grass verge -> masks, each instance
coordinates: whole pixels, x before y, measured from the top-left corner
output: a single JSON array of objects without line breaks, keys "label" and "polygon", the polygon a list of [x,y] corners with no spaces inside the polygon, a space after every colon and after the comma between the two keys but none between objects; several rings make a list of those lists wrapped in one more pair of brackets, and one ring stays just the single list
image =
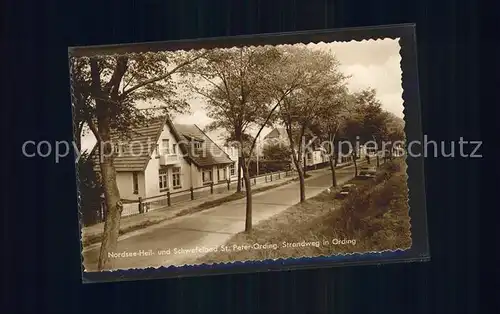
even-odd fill
[{"label": "grass verge", "polygon": [[[407,201],[408,197],[406,166],[403,160],[396,160],[382,165],[376,178],[369,180],[352,179],[349,183],[356,183],[356,189],[344,200],[335,199],[336,191],[325,191],[303,203],[292,206],[282,213],[256,225],[251,233],[238,233],[225,244],[226,250],[210,253],[201,258],[197,263],[212,263],[298,257],[387,250],[404,249],[411,246],[409,209]],[[253,248],[254,244],[273,246],[278,249]],[[335,239],[352,241],[344,244],[331,241]],[[284,247],[284,242],[299,244],[295,246]]]}]

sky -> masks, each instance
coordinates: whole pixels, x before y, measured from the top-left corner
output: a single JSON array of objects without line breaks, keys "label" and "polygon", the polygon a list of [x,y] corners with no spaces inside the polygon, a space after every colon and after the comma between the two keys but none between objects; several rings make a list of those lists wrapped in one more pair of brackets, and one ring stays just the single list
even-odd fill
[{"label": "sky", "polygon": [[[374,88],[377,92],[377,98],[381,103],[383,109],[393,113],[397,116],[403,118],[402,84],[401,80],[402,72],[400,65],[401,58],[399,53],[400,47],[397,39],[381,39],[377,40],[326,43],[322,42],[316,44],[312,43],[306,46],[311,49],[326,51],[334,55],[340,63],[340,71],[351,76],[346,84],[352,93],[366,88]],[[191,113],[174,117],[174,123],[187,124],[195,124],[203,129],[210,121],[204,110],[204,100],[200,97],[191,97],[188,101],[191,107]],[[82,150],[92,149],[96,141],[92,134],[88,134],[82,138]],[[207,133],[214,141],[221,143],[223,130]],[[260,135],[265,136],[271,129],[265,128]],[[139,107],[147,107],[147,104],[138,104]]]}]

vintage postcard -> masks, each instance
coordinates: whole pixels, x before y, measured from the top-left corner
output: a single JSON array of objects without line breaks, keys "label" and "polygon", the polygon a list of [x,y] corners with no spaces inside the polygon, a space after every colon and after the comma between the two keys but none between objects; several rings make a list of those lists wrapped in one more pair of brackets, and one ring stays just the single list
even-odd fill
[{"label": "vintage postcard", "polygon": [[90,282],[128,279],[151,278],[286,267],[395,261],[424,260],[428,259],[422,157],[416,144],[411,152],[408,143],[421,140],[414,25],[402,25],[389,27],[341,30],[129,45],[69,48],[69,58],[77,166],[83,279]]}]

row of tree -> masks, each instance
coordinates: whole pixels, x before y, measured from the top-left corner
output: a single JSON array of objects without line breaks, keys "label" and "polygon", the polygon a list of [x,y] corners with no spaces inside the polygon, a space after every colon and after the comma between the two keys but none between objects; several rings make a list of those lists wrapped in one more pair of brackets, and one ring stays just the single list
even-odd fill
[{"label": "row of tree", "polygon": [[[71,65],[75,127],[79,139],[86,125],[96,138],[98,143],[109,141],[112,131],[119,131],[126,136],[134,126],[147,121],[157,110],[138,110],[137,102],[156,100],[162,105],[154,107],[165,114],[187,111],[189,106],[183,97],[195,94],[203,97],[206,101],[205,109],[212,122],[207,126],[207,130],[224,129],[227,133],[227,141],[239,143],[240,151],[238,175],[243,177],[246,196],[246,208],[245,231],[250,232],[252,228],[252,194],[248,167],[256,146],[256,142],[264,128],[279,124],[285,127],[292,159],[299,177],[301,202],[305,201],[304,166],[303,161],[305,142],[317,138],[323,143],[331,143],[324,148],[329,153],[332,172],[332,184],[336,186],[335,171],[336,142],[341,138],[353,141],[372,141],[401,140],[405,138],[401,120],[382,109],[373,89],[351,94],[346,86],[348,77],[339,70],[340,64],[332,54],[302,46],[284,46],[276,47],[264,46],[205,50],[178,53],[170,52],[124,56],[81,58],[71,58]],[[110,146],[104,146],[104,157],[100,159],[100,175],[106,203],[107,211],[98,269],[113,267],[107,253],[116,250],[122,208]],[[238,192],[243,189],[238,179]]]}]

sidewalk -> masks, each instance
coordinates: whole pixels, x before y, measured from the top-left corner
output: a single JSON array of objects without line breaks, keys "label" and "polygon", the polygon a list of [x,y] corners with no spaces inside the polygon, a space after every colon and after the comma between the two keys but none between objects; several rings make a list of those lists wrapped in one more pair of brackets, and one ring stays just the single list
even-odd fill
[{"label": "sidewalk", "polygon": [[[221,193],[209,195],[200,199],[191,200],[175,204],[169,207],[165,207],[144,213],[130,216],[122,217],[120,223],[120,239],[125,234],[177,217],[182,212],[187,211],[207,202],[215,201],[229,196],[235,193],[235,189]],[[82,228],[82,246],[87,250],[99,246],[104,227],[104,222]],[[253,190],[268,189],[280,186],[297,178],[297,174],[292,176],[269,182],[260,184],[252,187]],[[309,179],[324,172],[329,169],[328,167],[315,170],[310,170],[306,172],[311,176]],[[259,192],[254,193],[258,194]]]}]

